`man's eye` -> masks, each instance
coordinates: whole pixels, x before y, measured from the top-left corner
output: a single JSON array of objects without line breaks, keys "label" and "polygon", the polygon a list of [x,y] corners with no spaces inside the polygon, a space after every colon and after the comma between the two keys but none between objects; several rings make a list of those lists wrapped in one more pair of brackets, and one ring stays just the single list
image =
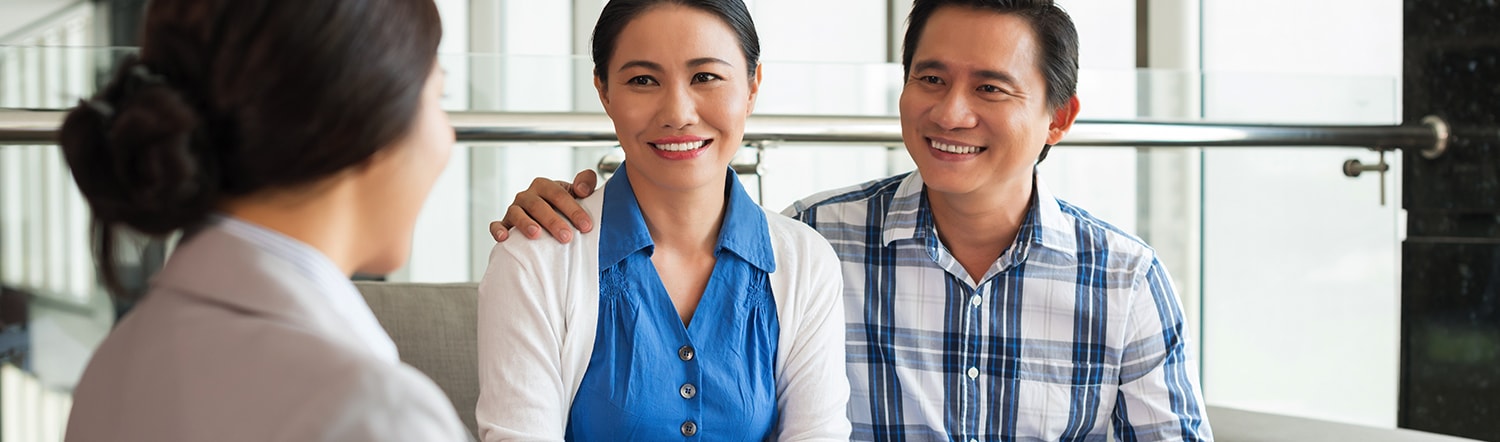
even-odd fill
[{"label": "man's eye", "polygon": [[929,75],[930,76],[925,76],[919,77],[919,81],[931,84],[942,84],[943,80],[937,76],[933,76]]},{"label": "man's eye", "polygon": [[977,88],[979,91],[989,93],[1002,93],[1006,91],[998,87],[991,85],[983,85]]}]

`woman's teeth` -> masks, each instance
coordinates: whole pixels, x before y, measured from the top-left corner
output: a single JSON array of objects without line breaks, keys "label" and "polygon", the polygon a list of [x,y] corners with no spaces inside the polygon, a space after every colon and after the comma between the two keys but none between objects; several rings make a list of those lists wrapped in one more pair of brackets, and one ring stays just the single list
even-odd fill
[{"label": "woman's teeth", "polygon": [[708,140],[703,140],[699,141],[682,143],[658,144],[652,144],[653,147],[660,150],[674,152],[678,152],[694,150],[702,147],[706,144]]}]

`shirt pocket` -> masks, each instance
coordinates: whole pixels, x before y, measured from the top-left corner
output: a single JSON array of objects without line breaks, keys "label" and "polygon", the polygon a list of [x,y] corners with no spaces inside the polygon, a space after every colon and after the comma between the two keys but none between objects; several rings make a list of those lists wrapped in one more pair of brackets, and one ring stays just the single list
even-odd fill
[{"label": "shirt pocket", "polygon": [[1101,363],[1038,359],[1019,361],[1015,379],[1010,380],[1015,387],[1015,396],[1006,399],[1015,401],[1017,412],[1017,436],[1036,437],[1049,440],[1056,440],[1067,435],[1091,434],[1105,429],[1109,423],[1116,397],[1118,370]]}]

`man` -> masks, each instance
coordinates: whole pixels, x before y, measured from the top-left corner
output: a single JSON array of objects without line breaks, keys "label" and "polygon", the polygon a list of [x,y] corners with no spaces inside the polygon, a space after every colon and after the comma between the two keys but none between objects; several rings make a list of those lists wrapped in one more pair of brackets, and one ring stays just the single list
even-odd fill
[{"label": "man", "polygon": [[[847,349],[854,439],[1035,440],[1104,440],[1112,429],[1117,440],[1211,440],[1181,307],[1164,268],[1148,245],[1052,195],[1036,175],[1035,166],[1066,133],[1076,117],[1077,35],[1069,16],[1049,0],[915,0],[902,54],[907,80],[899,103],[903,140],[918,171],[812,196],[795,203],[785,213],[812,226],[828,239],[844,263]],[[552,209],[553,204],[587,230],[587,217],[561,186],[539,179],[491,230],[502,241],[510,223],[533,239],[541,231],[533,215],[564,241],[570,229]],[[575,178],[574,193],[586,194],[593,186],[591,173]]]}]

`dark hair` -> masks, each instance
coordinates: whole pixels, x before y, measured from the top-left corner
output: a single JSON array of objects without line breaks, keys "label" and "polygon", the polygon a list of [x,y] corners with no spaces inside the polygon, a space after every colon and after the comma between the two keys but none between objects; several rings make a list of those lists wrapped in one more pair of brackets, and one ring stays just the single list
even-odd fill
[{"label": "dark hair", "polygon": [[1007,14],[1013,14],[1029,22],[1038,40],[1040,68],[1047,85],[1047,102],[1051,110],[1061,108],[1075,95],[1078,76],[1078,51],[1079,43],[1076,29],[1069,15],[1051,0],[915,0],[914,4],[908,19],[908,27],[904,38],[902,62],[905,74],[909,75],[916,48],[927,23],[933,13],[944,6],[961,6]]},{"label": "dark hair", "polygon": [[104,285],[118,297],[129,297],[121,287],[113,253],[118,229],[126,227],[153,237],[199,226],[228,198],[308,184],[363,161],[409,132],[419,109],[423,87],[432,70],[443,29],[433,0],[153,0],[148,4],[139,56],[123,59],[114,76],[93,98],[68,112],[58,139],[78,187],[91,207],[97,260]]},{"label": "dark hair", "polygon": [[753,20],[742,0],[611,0],[605,6],[594,29],[591,42],[595,75],[602,80],[607,80],[608,67],[616,46],[616,40],[627,24],[643,13],[659,5],[678,5],[694,8],[718,16],[735,32],[748,66],[747,71],[753,79],[759,60],[760,44]]}]

